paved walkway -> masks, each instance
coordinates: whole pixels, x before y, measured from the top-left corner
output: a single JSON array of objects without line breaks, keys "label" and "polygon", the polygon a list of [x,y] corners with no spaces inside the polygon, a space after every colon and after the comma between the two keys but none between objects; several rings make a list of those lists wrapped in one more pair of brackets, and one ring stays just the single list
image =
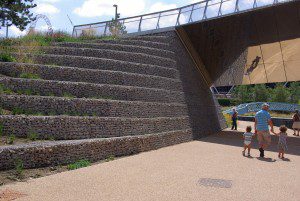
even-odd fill
[{"label": "paved walkway", "polygon": [[[299,172],[300,162],[300,138],[292,137],[288,138],[290,154],[285,155],[288,159],[284,161],[277,158],[275,137],[270,151],[266,151],[266,160],[257,159],[258,153],[256,149],[252,150],[252,157],[243,157],[241,153],[241,134],[229,132],[224,132],[203,139],[156,150],[81,169],[32,180],[26,183],[19,183],[1,187],[0,190],[21,195],[19,201],[46,201],[50,200],[61,201],[89,200],[98,201],[179,201],[183,200],[232,201],[238,200],[249,201],[257,200],[264,201],[299,201],[300,195],[300,176]],[[207,179],[219,179],[219,181]]]}]

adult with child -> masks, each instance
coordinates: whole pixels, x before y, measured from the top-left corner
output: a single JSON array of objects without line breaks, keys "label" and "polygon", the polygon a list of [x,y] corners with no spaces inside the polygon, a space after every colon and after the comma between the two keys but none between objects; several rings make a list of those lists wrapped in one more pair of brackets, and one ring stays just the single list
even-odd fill
[{"label": "adult with child", "polygon": [[264,152],[266,149],[271,143],[271,136],[269,130],[269,126],[271,127],[270,131],[273,133],[274,133],[273,122],[272,122],[270,113],[268,112],[269,108],[269,104],[265,103],[262,105],[262,109],[258,112],[256,113],[255,118],[255,134],[257,134],[257,137],[259,145],[260,157],[264,157]]},{"label": "adult with child", "polygon": [[[295,110],[295,113],[292,118],[293,118],[293,123],[292,127],[294,131],[294,134],[292,135],[299,136],[300,128],[300,114],[298,110]],[[297,135],[296,133],[297,130]]]}]

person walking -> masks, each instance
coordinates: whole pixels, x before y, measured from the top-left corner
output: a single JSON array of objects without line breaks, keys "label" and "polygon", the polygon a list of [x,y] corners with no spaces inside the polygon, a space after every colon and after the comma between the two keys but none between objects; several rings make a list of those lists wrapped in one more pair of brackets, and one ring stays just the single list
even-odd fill
[{"label": "person walking", "polygon": [[238,113],[235,108],[234,110],[233,108],[233,112],[231,117],[232,119],[232,126],[231,130],[234,130],[232,129],[237,130],[237,123]]},{"label": "person walking", "polygon": [[[300,114],[298,110],[296,108],[295,113],[293,116],[293,123],[292,127],[294,131],[294,134],[292,135],[299,136],[300,128]],[[297,135],[296,133],[297,130]]]},{"label": "person walking", "polygon": [[255,118],[255,133],[257,134],[257,138],[259,145],[260,157],[264,157],[264,152],[267,147],[271,144],[271,136],[269,130],[269,125],[271,128],[270,130],[273,134],[274,132],[273,123],[271,119],[271,116],[268,111],[269,110],[269,106],[266,102],[262,105],[262,109],[258,112],[256,113]]}]

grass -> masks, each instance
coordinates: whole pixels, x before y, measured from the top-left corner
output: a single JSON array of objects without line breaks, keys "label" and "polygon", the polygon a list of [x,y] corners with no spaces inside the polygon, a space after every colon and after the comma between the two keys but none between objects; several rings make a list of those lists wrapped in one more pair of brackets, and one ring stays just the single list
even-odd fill
[{"label": "grass", "polygon": [[14,142],[16,138],[14,134],[12,134],[8,136],[7,141],[6,143],[11,145],[15,143]]},{"label": "grass", "polygon": [[115,160],[115,156],[111,155],[105,159],[105,162],[107,162]]},{"label": "grass", "polygon": [[13,38],[5,39],[0,40],[0,46],[8,47],[13,46],[26,46],[26,44],[35,43],[36,43],[35,46],[49,46],[53,43],[58,42],[80,42],[84,41],[97,39],[108,40],[113,40],[118,38],[114,36],[104,36],[100,37],[91,35],[89,36],[84,36],[78,37],[76,38],[65,32],[61,31],[56,31],[58,32],[55,32],[51,35],[49,35],[41,33],[36,33],[17,38]]},{"label": "grass", "polygon": [[80,160],[76,162],[68,165],[67,168],[69,170],[73,170],[89,166],[91,165],[91,162],[87,160]]},{"label": "grass", "polygon": [[39,136],[39,134],[35,132],[30,132],[29,134],[28,132],[27,139],[29,139],[30,141],[34,141],[38,140]]},{"label": "grass", "polygon": [[68,98],[74,98],[76,97],[71,94],[66,92],[64,94],[63,92],[63,97]]},{"label": "grass", "polygon": [[20,78],[31,79],[41,79],[39,75],[37,74],[29,73],[23,72],[25,73],[21,73],[19,76]]},{"label": "grass", "polygon": [[19,178],[23,176],[24,169],[24,165],[22,160],[21,159],[17,159],[15,163],[15,168],[16,174]]},{"label": "grass", "polygon": [[3,131],[4,127],[2,123],[0,125],[0,139],[3,135]]}]

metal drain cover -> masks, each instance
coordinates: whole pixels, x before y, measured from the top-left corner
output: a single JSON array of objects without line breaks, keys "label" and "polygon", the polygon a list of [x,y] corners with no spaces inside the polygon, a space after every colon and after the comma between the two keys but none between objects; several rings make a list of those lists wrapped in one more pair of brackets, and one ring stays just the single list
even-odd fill
[{"label": "metal drain cover", "polygon": [[230,180],[216,179],[206,178],[202,178],[199,180],[199,184],[203,186],[209,187],[224,188],[231,188],[232,186],[232,181]]}]

